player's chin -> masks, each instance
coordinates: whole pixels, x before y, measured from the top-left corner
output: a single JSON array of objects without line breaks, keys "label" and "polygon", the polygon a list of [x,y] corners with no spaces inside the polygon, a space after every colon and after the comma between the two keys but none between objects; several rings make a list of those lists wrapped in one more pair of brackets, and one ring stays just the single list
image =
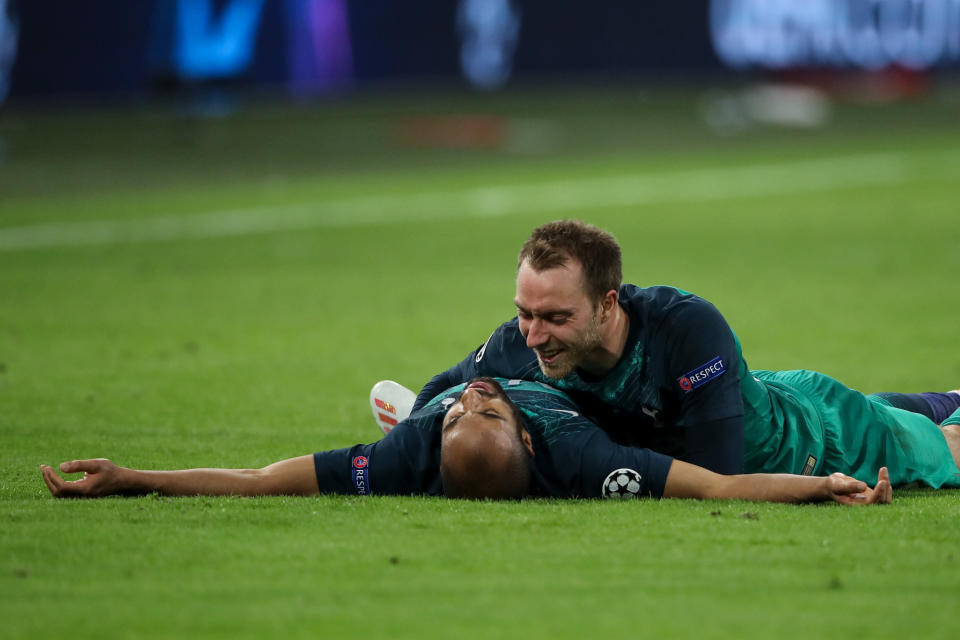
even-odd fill
[{"label": "player's chin", "polygon": [[574,366],[566,359],[561,355],[551,361],[546,362],[538,356],[538,364],[542,373],[549,378],[554,379],[561,379],[572,373]]}]

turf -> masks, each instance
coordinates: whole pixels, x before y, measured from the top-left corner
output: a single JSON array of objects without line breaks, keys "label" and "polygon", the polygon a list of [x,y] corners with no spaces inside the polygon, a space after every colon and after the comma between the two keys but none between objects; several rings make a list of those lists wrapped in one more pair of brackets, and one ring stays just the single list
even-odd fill
[{"label": "turf", "polygon": [[[47,496],[37,465],[96,455],[137,467],[260,466],[279,459],[376,438],[365,397],[374,381],[391,377],[413,388],[465,355],[510,315],[515,252],[533,225],[556,217],[577,216],[614,231],[624,247],[626,280],[642,284],[670,283],[711,299],[731,321],[752,367],[820,369],[863,391],[947,389],[958,385],[956,275],[959,271],[956,96],[944,91],[910,105],[838,105],[828,126],[802,131],[757,126],[735,135],[714,133],[701,122],[698,92],[596,89],[589,92],[540,91],[492,96],[371,97],[298,107],[255,102],[220,120],[190,119],[174,108],[0,113],[6,161],[0,167],[0,611],[5,637],[228,637],[369,635],[376,637],[592,637],[633,634],[673,637],[957,637],[959,492],[900,491],[890,507],[870,509],[696,501],[466,503],[416,498],[122,499],[62,503]],[[488,113],[503,117],[507,144],[498,150],[406,148],[395,144],[394,126],[410,115]]]}]

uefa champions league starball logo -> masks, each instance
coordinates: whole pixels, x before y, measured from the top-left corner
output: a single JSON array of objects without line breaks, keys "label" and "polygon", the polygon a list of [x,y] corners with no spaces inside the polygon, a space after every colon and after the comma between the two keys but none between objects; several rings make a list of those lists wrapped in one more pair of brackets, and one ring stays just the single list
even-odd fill
[{"label": "uefa champions league starball logo", "polygon": [[623,499],[632,499],[638,496],[641,486],[641,477],[639,473],[632,469],[626,468],[620,468],[610,473],[604,481],[602,491],[602,498]]}]

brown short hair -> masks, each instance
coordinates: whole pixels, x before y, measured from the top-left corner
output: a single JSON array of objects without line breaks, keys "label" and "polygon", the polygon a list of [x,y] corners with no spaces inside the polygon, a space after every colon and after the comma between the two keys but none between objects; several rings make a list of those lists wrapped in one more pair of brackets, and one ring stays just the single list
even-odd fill
[{"label": "brown short hair", "polygon": [[620,246],[611,233],[577,220],[561,220],[545,224],[535,229],[522,247],[518,259],[518,269],[526,260],[536,272],[565,265],[571,258],[579,262],[583,270],[585,289],[592,300],[599,300],[607,291],[618,290],[622,280],[622,262]]}]

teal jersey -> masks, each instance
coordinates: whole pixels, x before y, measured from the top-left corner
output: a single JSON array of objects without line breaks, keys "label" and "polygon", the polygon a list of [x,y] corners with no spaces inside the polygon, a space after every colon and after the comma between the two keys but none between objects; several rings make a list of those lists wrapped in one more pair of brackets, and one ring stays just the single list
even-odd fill
[{"label": "teal jersey", "polygon": [[960,474],[939,427],[926,416],[893,407],[879,397],[864,395],[823,374],[804,370],[771,372],[756,370],[742,373],[741,380],[745,410],[745,470],[749,473],[790,473],[821,476],[840,471],[870,484],[875,483],[880,466],[887,466],[894,485],[917,482],[933,487],[960,487]]}]

